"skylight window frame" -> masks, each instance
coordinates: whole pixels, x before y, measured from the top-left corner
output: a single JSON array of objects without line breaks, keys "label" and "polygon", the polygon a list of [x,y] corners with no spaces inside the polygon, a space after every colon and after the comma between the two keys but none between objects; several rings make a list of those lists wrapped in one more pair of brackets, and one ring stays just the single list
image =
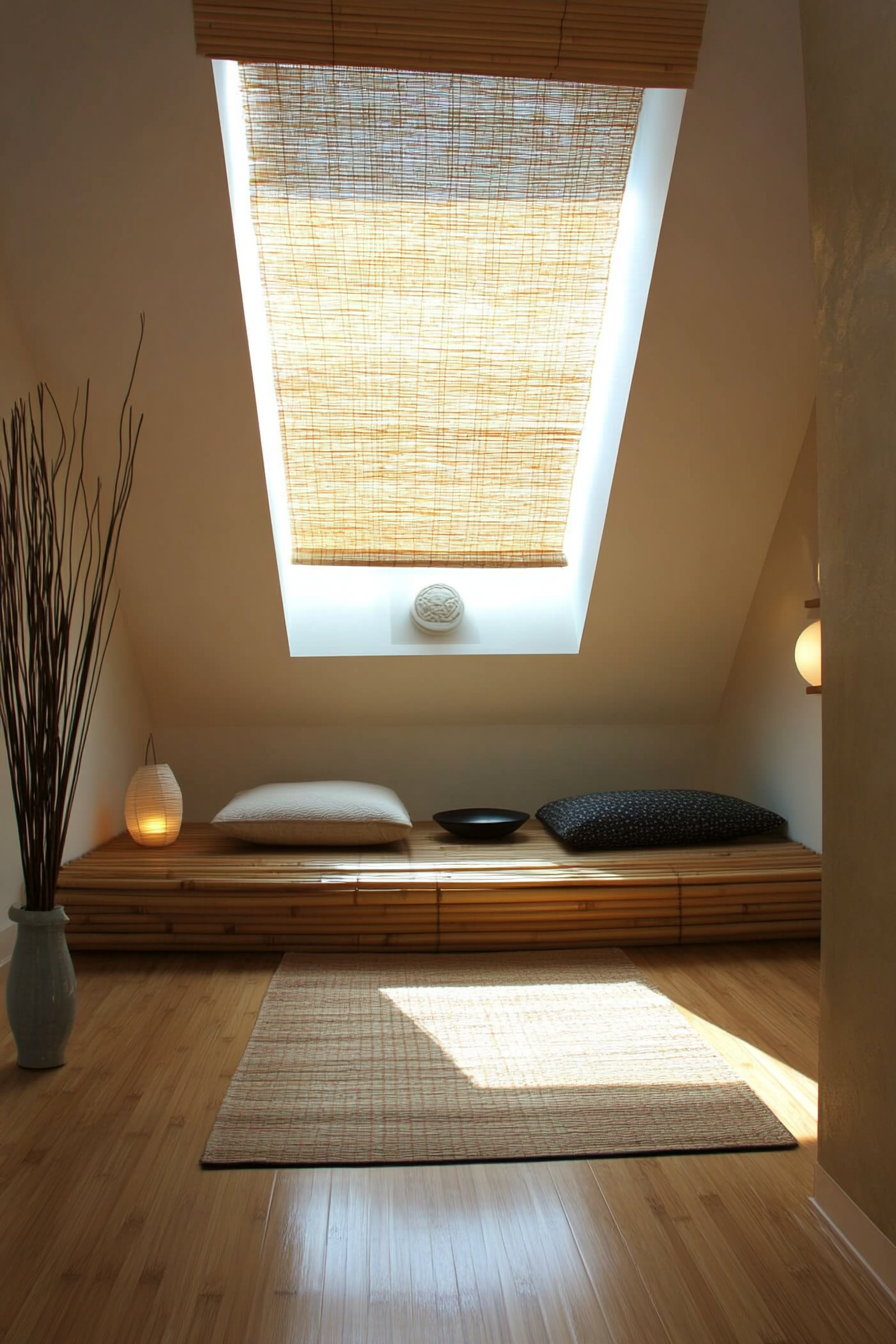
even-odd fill
[{"label": "skylight window frame", "polygon": [[[431,568],[300,565],[291,564],[291,533],[270,338],[249,194],[249,166],[237,64],[213,61],[252,371],[285,622],[291,656],[342,656],[578,653],[597,560],[633,372],[685,96],[683,90],[645,89],[622,207],[574,485],[565,546],[567,567],[545,569]],[[445,581],[461,591],[467,611],[462,626],[449,634],[427,636],[410,619],[411,600],[420,588],[435,581]]]}]

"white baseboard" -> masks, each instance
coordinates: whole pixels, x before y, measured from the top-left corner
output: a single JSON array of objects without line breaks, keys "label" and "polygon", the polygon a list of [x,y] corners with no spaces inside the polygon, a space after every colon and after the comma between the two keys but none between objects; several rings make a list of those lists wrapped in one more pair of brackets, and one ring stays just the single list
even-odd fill
[{"label": "white baseboard", "polygon": [[865,1265],[888,1294],[896,1300],[896,1245],[891,1241],[822,1167],[816,1164],[814,1196],[810,1201],[837,1236]]},{"label": "white baseboard", "polygon": [[11,924],[0,931],[0,966],[2,966],[10,960],[15,942],[16,930],[15,925]]}]

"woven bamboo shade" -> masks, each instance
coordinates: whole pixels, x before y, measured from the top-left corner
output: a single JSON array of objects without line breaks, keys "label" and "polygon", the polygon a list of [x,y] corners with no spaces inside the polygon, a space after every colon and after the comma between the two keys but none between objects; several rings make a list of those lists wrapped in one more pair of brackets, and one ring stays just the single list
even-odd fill
[{"label": "woven bamboo shade", "polygon": [[138,844],[148,847],[160,847],[172,844],[178,837],[182,823],[183,807],[182,794],[170,766],[153,764],[140,767],[130,781],[125,798],[125,818],[128,832]]},{"label": "woven bamboo shade", "polygon": [[241,67],[255,228],[271,338],[296,564],[515,567],[561,565],[572,482],[588,399],[622,197],[641,103],[641,90],[474,76],[270,65]]},{"label": "woven bamboo shade", "polygon": [[689,88],[693,86],[702,34],[706,0],[533,0],[413,0],[219,0],[193,0],[197,51],[212,57],[249,61],[409,69],[436,72],[482,74],[632,86]]}]

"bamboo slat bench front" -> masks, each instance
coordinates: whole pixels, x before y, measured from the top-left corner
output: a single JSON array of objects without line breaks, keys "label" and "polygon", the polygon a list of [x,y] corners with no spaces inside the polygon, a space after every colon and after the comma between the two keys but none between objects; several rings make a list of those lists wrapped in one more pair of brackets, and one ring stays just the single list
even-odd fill
[{"label": "bamboo slat bench front", "polygon": [[814,937],[819,933],[821,856],[797,843],[776,838],[685,848],[573,854],[534,821],[501,843],[475,844],[458,841],[430,822],[416,824],[408,840],[371,849],[291,849],[252,846],[220,835],[209,825],[186,825],[173,847],[141,850],[125,833],[62,867],[56,898],[67,909],[69,945],[83,949],[234,949],[475,951]]}]

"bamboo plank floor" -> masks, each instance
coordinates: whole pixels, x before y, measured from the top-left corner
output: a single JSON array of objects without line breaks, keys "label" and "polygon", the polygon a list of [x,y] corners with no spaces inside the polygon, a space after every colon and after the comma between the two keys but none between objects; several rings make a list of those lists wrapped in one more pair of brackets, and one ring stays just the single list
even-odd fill
[{"label": "bamboo plank floor", "polygon": [[754,1087],[801,1142],[790,1151],[608,1160],[414,1168],[203,1171],[199,1156],[276,964],[277,954],[75,954],[81,1003],[66,1068],[36,1075],[17,1069],[5,1019],[0,1015],[0,1258],[4,1267],[0,1328],[2,1344],[456,1344],[886,1344],[896,1339],[896,1309],[858,1263],[846,1257],[810,1206],[814,1162],[818,944],[795,942],[631,949],[630,955]]},{"label": "bamboo plank floor", "polygon": [[820,918],[821,857],[798,843],[772,838],[720,845],[577,854],[567,850],[535,821],[497,845],[458,842],[432,823],[417,823],[407,841],[370,849],[343,850],[262,848],[227,838],[207,825],[187,825],[175,845],[162,849],[140,849],[124,834],[64,866],[56,897],[69,914],[69,945],[81,949],[214,950],[502,950],[817,937]]}]

